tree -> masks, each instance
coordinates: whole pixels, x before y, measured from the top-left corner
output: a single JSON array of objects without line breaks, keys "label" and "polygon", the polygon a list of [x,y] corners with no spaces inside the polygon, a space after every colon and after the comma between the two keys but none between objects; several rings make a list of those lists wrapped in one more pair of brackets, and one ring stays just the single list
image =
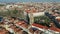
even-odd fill
[{"label": "tree", "polygon": [[[46,16],[38,16],[40,17],[35,17],[34,20],[35,23],[44,25],[49,24],[50,24],[51,20]],[[44,21],[43,22],[43,20],[44,20]]]}]

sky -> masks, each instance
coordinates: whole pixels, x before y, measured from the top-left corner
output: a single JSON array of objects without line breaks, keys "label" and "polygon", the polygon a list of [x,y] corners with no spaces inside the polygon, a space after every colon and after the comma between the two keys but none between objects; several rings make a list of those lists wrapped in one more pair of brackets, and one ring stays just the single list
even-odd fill
[{"label": "sky", "polygon": [[60,0],[0,0],[0,2],[60,2]]}]

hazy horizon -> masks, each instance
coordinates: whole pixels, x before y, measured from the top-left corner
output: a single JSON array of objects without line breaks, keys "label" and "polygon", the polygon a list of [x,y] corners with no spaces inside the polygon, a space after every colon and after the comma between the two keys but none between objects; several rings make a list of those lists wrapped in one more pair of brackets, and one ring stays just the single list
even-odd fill
[{"label": "hazy horizon", "polygon": [[0,0],[0,2],[60,2],[60,0]]}]

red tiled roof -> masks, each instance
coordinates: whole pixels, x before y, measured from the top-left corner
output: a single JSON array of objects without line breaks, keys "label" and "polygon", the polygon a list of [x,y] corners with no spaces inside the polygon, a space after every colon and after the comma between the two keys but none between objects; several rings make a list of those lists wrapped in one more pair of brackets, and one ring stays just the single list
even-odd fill
[{"label": "red tiled roof", "polygon": [[31,25],[41,28],[46,28],[46,27],[39,24],[35,24],[35,23]]},{"label": "red tiled roof", "polygon": [[55,27],[50,27],[50,29],[55,31],[60,32],[60,29]]},{"label": "red tiled roof", "polygon": [[[39,24],[35,24],[35,23],[31,25],[41,28],[49,28],[44,26],[43,26]],[[60,29],[55,27],[50,27],[50,30],[54,30],[55,31],[60,32]]]}]

